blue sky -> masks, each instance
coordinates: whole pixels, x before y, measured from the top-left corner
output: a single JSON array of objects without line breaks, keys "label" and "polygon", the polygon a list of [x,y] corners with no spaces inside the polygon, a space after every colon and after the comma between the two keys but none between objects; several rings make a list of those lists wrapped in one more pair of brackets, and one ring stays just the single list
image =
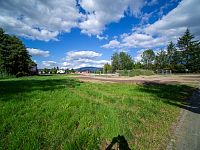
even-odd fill
[{"label": "blue sky", "polygon": [[110,59],[113,53],[123,51],[127,52],[138,62],[141,58],[141,53],[146,49],[150,48],[156,51],[166,47],[169,41],[176,42],[177,38],[183,34],[187,27],[188,27],[198,40],[200,36],[200,0],[150,0],[146,1],[142,0],[62,0],[58,1],[50,0],[7,0],[5,1],[0,1],[0,25],[7,33],[16,35],[22,39],[34,61],[37,63],[39,68],[59,66],[61,68],[76,68],[90,66],[101,67],[106,63],[110,63]]}]

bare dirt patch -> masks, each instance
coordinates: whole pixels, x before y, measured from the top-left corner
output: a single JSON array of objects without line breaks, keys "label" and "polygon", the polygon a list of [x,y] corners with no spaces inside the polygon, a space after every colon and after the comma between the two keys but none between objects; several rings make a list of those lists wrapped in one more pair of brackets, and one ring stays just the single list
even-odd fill
[{"label": "bare dirt patch", "polygon": [[85,75],[78,76],[74,76],[74,78],[77,78],[84,82],[102,82],[119,83],[135,83],[140,84],[149,83],[172,84],[177,84],[177,83],[181,84],[185,84],[190,85],[195,87],[199,87],[198,86],[200,79],[200,75],[198,74],[190,74],[186,75],[161,75],[145,76],[127,77],[104,77]]}]

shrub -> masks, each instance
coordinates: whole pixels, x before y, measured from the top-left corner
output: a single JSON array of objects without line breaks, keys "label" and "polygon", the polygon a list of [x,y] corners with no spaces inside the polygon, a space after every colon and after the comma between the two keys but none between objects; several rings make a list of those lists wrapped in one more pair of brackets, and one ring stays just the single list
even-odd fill
[{"label": "shrub", "polygon": [[182,64],[178,64],[176,65],[175,66],[173,72],[178,73],[185,73],[186,67]]}]

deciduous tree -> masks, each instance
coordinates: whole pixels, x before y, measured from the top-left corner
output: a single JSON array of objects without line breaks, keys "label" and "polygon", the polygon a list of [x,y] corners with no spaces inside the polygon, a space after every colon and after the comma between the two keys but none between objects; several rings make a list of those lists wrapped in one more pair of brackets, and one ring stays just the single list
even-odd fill
[{"label": "deciduous tree", "polygon": [[128,54],[124,52],[119,52],[121,53],[115,53],[113,54],[111,59],[112,61],[112,71],[115,72],[117,70],[131,70],[133,67],[134,61],[129,54]]},{"label": "deciduous tree", "polygon": [[18,73],[24,74],[22,73],[28,74],[29,72],[29,67],[31,63],[32,62],[31,57],[28,53],[25,46],[20,39],[15,36],[11,36],[7,34],[6,35],[2,28],[1,30],[0,28],[0,71],[15,75]]},{"label": "deciduous tree", "polygon": [[152,65],[154,60],[155,60],[155,54],[153,50],[151,49],[147,49],[149,50],[145,50],[142,55],[142,61],[146,69],[152,69]]},{"label": "deciduous tree", "polygon": [[104,67],[103,70],[104,68],[104,73],[111,73],[112,69],[112,66],[110,64],[106,63],[105,65],[104,63]]}]

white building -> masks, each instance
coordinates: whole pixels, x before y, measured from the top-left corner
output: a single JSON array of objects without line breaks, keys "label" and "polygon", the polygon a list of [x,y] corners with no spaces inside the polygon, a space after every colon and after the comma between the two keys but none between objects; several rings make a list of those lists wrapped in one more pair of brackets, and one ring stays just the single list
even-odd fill
[{"label": "white building", "polygon": [[64,74],[66,72],[63,70],[57,70],[57,74]]}]

